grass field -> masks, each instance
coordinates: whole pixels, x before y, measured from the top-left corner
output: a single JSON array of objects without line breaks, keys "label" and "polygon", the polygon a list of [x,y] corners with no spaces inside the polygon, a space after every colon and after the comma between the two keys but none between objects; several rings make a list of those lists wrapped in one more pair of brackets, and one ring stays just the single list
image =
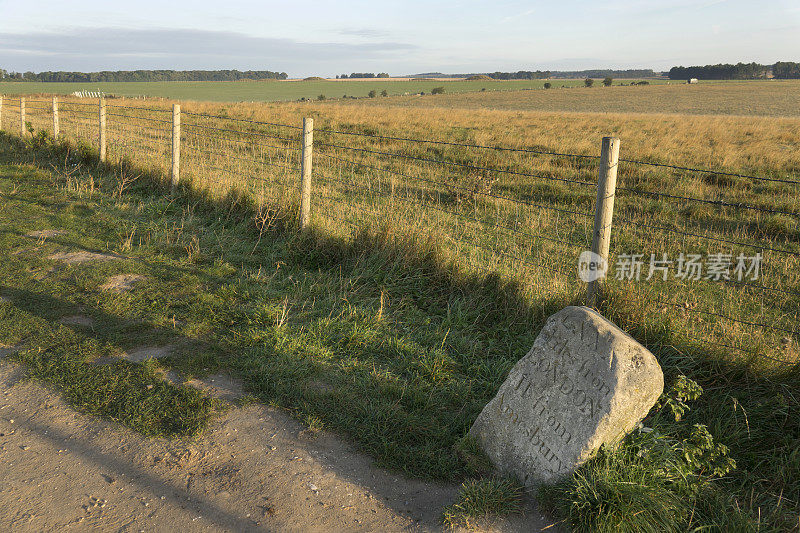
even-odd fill
[{"label": "grass field", "polygon": [[[248,101],[259,102],[299,100],[300,98],[315,99],[321,94],[329,98],[341,98],[345,96],[366,97],[371,90],[375,90],[379,95],[384,89],[391,95],[413,94],[423,92],[427,94],[435,87],[444,87],[447,93],[480,92],[483,88],[488,92],[533,89],[542,89],[545,80],[460,81],[424,81],[411,79],[407,81],[355,80],[329,81],[325,80],[299,81],[185,82],[163,82],[77,83],[0,82],[0,94],[70,94],[76,91],[102,91],[111,95],[134,97],[142,96],[166,98],[181,100],[235,102]],[[574,87],[583,85],[583,80],[550,80],[554,87]],[[665,80],[649,80],[651,84],[665,83]],[[620,80],[616,83],[629,83],[634,80]]]},{"label": "grass field", "polygon": [[[436,107],[426,95],[427,109],[333,103],[289,104],[184,104],[184,180],[220,200],[221,211],[248,219],[255,244],[240,235],[231,240],[262,254],[246,261],[228,239],[193,230],[205,242],[185,246],[190,257],[211,246],[217,259],[259,270],[242,301],[254,301],[224,329],[240,358],[215,362],[239,371],[259,398],[288,407],[301,418],[345,432],[386,465],[419,476],[445,478],[474,474],[469,462],[452,451],[512,365],[527,349],[546,316],[566,304],[582,301],[584,287],[575,280],[576,256],[589,244],[596,164],[592,160],[365,137],[373,135],[597,155],[602,134],[619,135],[624,158],[745,173],[767,178],[797,180],[800,173],[800,118],[540,112]],[[745,530],[786,530],[798,526],[800,468],[797,379],[797,336],[752,325],[762,323],[794,331],[798,315],[800,231],[796,217],[757,210],[799,211],[800,201],[796,185],[622,163],[620,190],[612,252],[746,251],[747,246],[782,248],[790,253],[766,252],[762,283],[784,292],[770,293],[706,282],[613,283],[603,311],[656,353],[671,383],[684,373],[707,389],[682,421],[670,420],[661,409],[647,421],[661,441],[630,440],[618,453],[599,457],[549,499],[580,529],[633,530],[647,523],[659,530],[684,530],[699,527]],[[108,101],[148,109],[115,108],[109,118],[110,156],[129,175],[144,167],[162,174],[169,168],[168,102]],[[314,234],[305,239],[294,232],[297,197],[298,127],[303,116],[316,118]],[[707,472],[687,471],[680,457],[697,436],[692,424],[706,424],[715,441],[728,445],[738,467],[717,481]],[[69,139],[91,143],[96,139],[96,108],[73,100],[62,112],[62,131]],[[34,131],[50,128],[45,103],[32,101],[30,119]],[[730,204],[697,203],[651,196],[663,192]],[[675,230],[745,243],[742,247],[676,234]],[[653,86],[584,91],[637,91],[643,103]],[[702,109],[722,109],[723,100],[706,95]],[[225,116],[284,124],[290,127],[232,121]],[[16,128],[12,110],[3,113],[4,129]],[[78,152],[92,162],[90,144]],[[750,325],[725,320],[724,315],[748,320]],[[693,310],[708,310],[716,315],[698,316]],[[763,355],[787,362],[775,366]],[[616,94],[630,105],[629,92]],[[647,229],[657,223],[668,230]]]},{"label": "grass field", "polygon": [[[787,117],[800,116],[800,81],[792,80],[772,80],[774,81],[710,82],[695,85],[681,84],[652,84],[648,86],[578,87],[568,90],[509,92],[444,94],[433,97],[394,97],[387,101],[358,101],[355,105],[385,105],[421,108],[440,108],[509,110],[581,113],[657,113],[703,115],[707,114],[737,116],[737,115]],[[554,79],[554,87],[559,85]]]}]

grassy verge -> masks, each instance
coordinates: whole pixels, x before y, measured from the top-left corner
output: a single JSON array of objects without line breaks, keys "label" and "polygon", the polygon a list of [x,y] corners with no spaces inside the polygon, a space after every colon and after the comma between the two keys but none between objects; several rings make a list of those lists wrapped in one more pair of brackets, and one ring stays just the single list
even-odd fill
[{"label": "grassy verge", "polygon": [[[32,165],[8,165],[11,147],[4,138],[0,147],[1,243],[0,280],[0,343],[19,348],[14,358],[26,364],[30,376],[61,388],[66,400],[80,410],[114,419],[149,436],[192,436],[205,429],[213,412],[212,402],[192,389],[172,386],[160,378],[157,364],[138,365],[121,360],[112,364],[91,364],[96,360],[117,355],[122,351],[144,345],[169,343],[182,336],[171,325],[177,292],[201,285],[214,270],[181,267],[180,261],[134,253],[124,247],[122,230],[133,207],[95,192],[66,190],[58,176]],[[99,288],[110,276],[122,273],[134,273],[145,276],[144,287],[134,295],[106,293]],[[83,250],[101,254],[114,250],[125,256],[121,260],[67,265],[49,258],[51,254]],[[30,232],[53,229],[63,232],[48,238],[27,236]]]},{"label": "grassy verge", "polygon": [[[257,224],[258,212],[236,193],[215,202],[190,191],[171,197],[145,174],[124,189],[118,168],[98,169],[62,147],[25,145],[3,138],[1,160],[56,168],[57,172],[42,172],[32,167],[4,167],[2,183],[5,222],[3,279],[14,315],[3,321],[2,343],[63,347],[26,323],[53,329],[52,322],[80,308],[108,327],[77,333],[95,348],[70,347],[70,357],[79,358],[140,343],[142,339],[185,338],[194,348],[166,362],[192,374],[228,367],[240,375],[256,398],[287,408],[314,427],[327,427],[348,435],[381,464],[417,477],[453,480],[480,474],[480,469],[459,451],[459,444],[482,407],[493,396],[513,364],[527,351],[546,317],[572,301],[564,292],[531,294],[517,282],[495,276],[470,273],[431,243],[400,235],[392,225],[338,237],[322,232],[297,232],[290,211],[271,213],[266,224]],[[677,421],[665,407],[644,421],[656,441],[632,439],[588,463],[575,477],[547,493],[549,503],[579,530],[635,530],[644,523],[656,530],[717,529],[787,530],[797,525],[800,498],[800,380],[797,371],[762,376],[696,348],[666,317],[641,318],[624,302],[611,297],[606,313],[650,347],[666,371],[668,386],[684,373],[706,390]],[[53,266],[49,253],[74,246],[116,252],[131,259],[49,271]],[[110,297],[95,290],[109,274],[140,271],[152,280],[131,293]],[[66,227],[70,235],[45,241],[37,251],[26,231]],[[721,454],[718,443],[726,444],[736,469],[715,469],[713,459]],[[11,286],[45,300],[26,309],[20,302],[33,301],[7,292]],[[125,420],[136,420],[135,411],[126,419],[109,410],[99,412]],[[68,360],[56,347],[42,353]],[[704,423],[713,444],[696,428]],[[200,411],[172,409],[170,416]],[[687,484],[677,480],[682,475],[695,481]]]},{"label": "grassy verge", "polygon": [[475,526],[477,521],[492,515],[505,515],[522,512],[522,488],[513,481],[505,479],[484,478],[477,480],[470,480],[462,484],[458,501],[446,508],[443,512],[443,522],[451,528],[462,527],[470,528]]}]

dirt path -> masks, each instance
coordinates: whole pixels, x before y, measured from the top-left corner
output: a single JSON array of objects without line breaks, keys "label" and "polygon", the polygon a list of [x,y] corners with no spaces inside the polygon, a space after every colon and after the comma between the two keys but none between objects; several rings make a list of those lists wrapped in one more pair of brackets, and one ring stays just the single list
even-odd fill
[{"label": "dirt path", "polygon": [[[77,413],[43,385],[22,379],[23,369],[5,360],[0,363],[0,531],[37,531],[433,531],[442,529],[439,519],[443,507],[454,500],[458,487],[404,479],[372,466],[371,460],[334,436],[323,432],[312,436],[301,425],[280,411],[256,404],[231,409],[214,421],[212,428],[195,441],[149,439],[113,423]],[[537,531],[551,523],[530,507],[524,515],[486,525],[486,531]],[[223,386],[222,396],[234,386],[219,377],[202,385]]]}]

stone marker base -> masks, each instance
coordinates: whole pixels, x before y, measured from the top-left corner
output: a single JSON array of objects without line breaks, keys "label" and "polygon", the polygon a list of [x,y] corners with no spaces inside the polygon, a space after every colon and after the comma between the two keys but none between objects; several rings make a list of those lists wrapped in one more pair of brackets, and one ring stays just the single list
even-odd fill
[{"label": "stone marker base", "polygon": [[512,475],[531,488],[545,482],[554,482],[570,474],[604,445],[617,442],[633,429],[647,414],[663,392],[663,374],[654,356],[644,347],[614,324],[590,308],[570,306],[550,317],[527,355],[516,364],[494,398],[485,407],[469,432],[478,441],[499,471]]}]

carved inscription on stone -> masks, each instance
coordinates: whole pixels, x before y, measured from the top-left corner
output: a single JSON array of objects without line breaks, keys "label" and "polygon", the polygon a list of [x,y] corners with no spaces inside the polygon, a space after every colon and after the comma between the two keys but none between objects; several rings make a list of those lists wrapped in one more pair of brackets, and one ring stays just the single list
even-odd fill
[{"label": "carved inscription on stone", "polygon": [[489,457],[501,472],[514,475],[531,488],[542,482],[550,482],[570,473],[592,455],[602,444],[616,442],[628,432],[645,416],[663,391],[663,374],[653,355],[631,337],[593,310],[582,307],[567,307],[549,318],[529,353],[517,363],[495,397],[484,409],[469,432],[480,442]]}]

